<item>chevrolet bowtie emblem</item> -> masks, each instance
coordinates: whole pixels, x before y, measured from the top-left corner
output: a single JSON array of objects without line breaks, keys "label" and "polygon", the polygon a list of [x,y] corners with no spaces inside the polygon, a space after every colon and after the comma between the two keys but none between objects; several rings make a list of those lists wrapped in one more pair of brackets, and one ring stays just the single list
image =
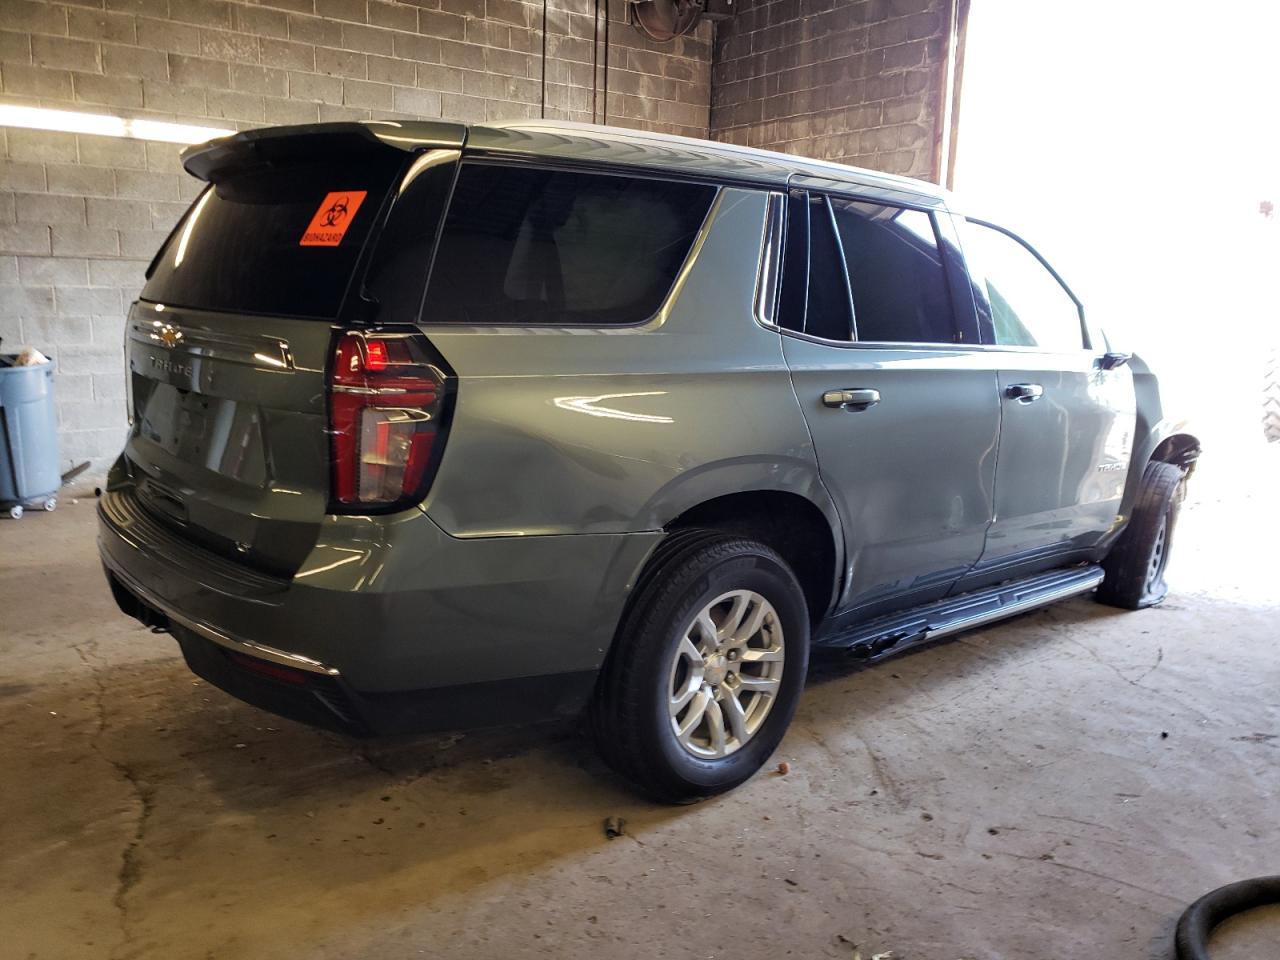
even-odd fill
[{"label": "chevrolet bowtie emblem", "polygon": [[164,325],[159,332],[159,337],[166,347],[172,348],[182,341],[183,335],[181,331],[169,325]]}]

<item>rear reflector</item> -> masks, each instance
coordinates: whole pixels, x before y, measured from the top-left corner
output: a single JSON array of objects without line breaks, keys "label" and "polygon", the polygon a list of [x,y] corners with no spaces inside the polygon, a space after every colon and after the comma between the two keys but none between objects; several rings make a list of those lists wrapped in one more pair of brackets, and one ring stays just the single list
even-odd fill
[{"label": "rear reflector", "polygon": [[425,494],[444,440],[446,403],[451,381],[421,333],[345,332],[337,340],[330,380],[330,425],[333,472],[333,499],[337,508],[349,511],[365,508],[385,510],[420,501]]},{"label": "rear reflector", "polygon": [[292,685],[306,685],[311,677],[306,672],[265,661],[233,651],[227,651],[226,656],[235,664],[245,670],[274,680]]}]

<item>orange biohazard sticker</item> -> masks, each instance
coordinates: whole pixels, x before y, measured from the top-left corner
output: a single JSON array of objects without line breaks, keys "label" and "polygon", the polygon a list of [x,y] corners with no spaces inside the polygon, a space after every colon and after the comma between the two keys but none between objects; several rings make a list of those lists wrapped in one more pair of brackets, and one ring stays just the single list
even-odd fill
[{"label": "orange biohazard sticker", "polygon": [[300,241],[300,246],[338,246],[355,216],[368,191],[338,191],[327,194],[304,232]]}]

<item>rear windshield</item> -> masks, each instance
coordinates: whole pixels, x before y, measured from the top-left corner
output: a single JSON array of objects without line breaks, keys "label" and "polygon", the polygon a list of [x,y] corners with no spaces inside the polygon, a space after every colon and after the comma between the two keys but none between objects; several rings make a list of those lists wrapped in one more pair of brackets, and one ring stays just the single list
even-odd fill
[{"label": "rear windshield", "polygon": [[530,167],[467,163],[461,167],[434,264],[422,319],[428,323],[597,325],[642,322],[658,311],[691,248],[716,194],[715,186],[614,175],[544,170]]},{"label": "rear windshield", "polygon": [[361,249],[402,158],[392,153],[382,156],[255,169],[226,179],[204,191],[168,240],[141,295],[146,300],[191,308],[329,319],[336,317]]}]

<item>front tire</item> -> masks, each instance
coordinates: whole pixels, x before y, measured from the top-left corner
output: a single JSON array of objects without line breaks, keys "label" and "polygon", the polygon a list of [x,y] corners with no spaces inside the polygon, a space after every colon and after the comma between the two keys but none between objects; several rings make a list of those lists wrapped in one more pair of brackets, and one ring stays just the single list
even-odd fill
[{"label": "front tire", "polygon": [[712,531],[694,530],[674,532],[657,550],[640,579],[598,683],[591,713],[598,748],[609,765],[648,795],[665,802],[686,802],[730,790],[748,779],[771,757],[792,718],[808,671],[809,621],[804,594],[792,571],[775,551],[757,542]]},{"label": "front tire", "polygon": [[1153,461],[1146,466],[1130,522],[1103,562],[1105,577],[1097,592],[1098,601],[1133,611],[1157,604],[1168,594],[1165,576],[1179,508],[1183,497],[1185,472],[1175,464]]}]

